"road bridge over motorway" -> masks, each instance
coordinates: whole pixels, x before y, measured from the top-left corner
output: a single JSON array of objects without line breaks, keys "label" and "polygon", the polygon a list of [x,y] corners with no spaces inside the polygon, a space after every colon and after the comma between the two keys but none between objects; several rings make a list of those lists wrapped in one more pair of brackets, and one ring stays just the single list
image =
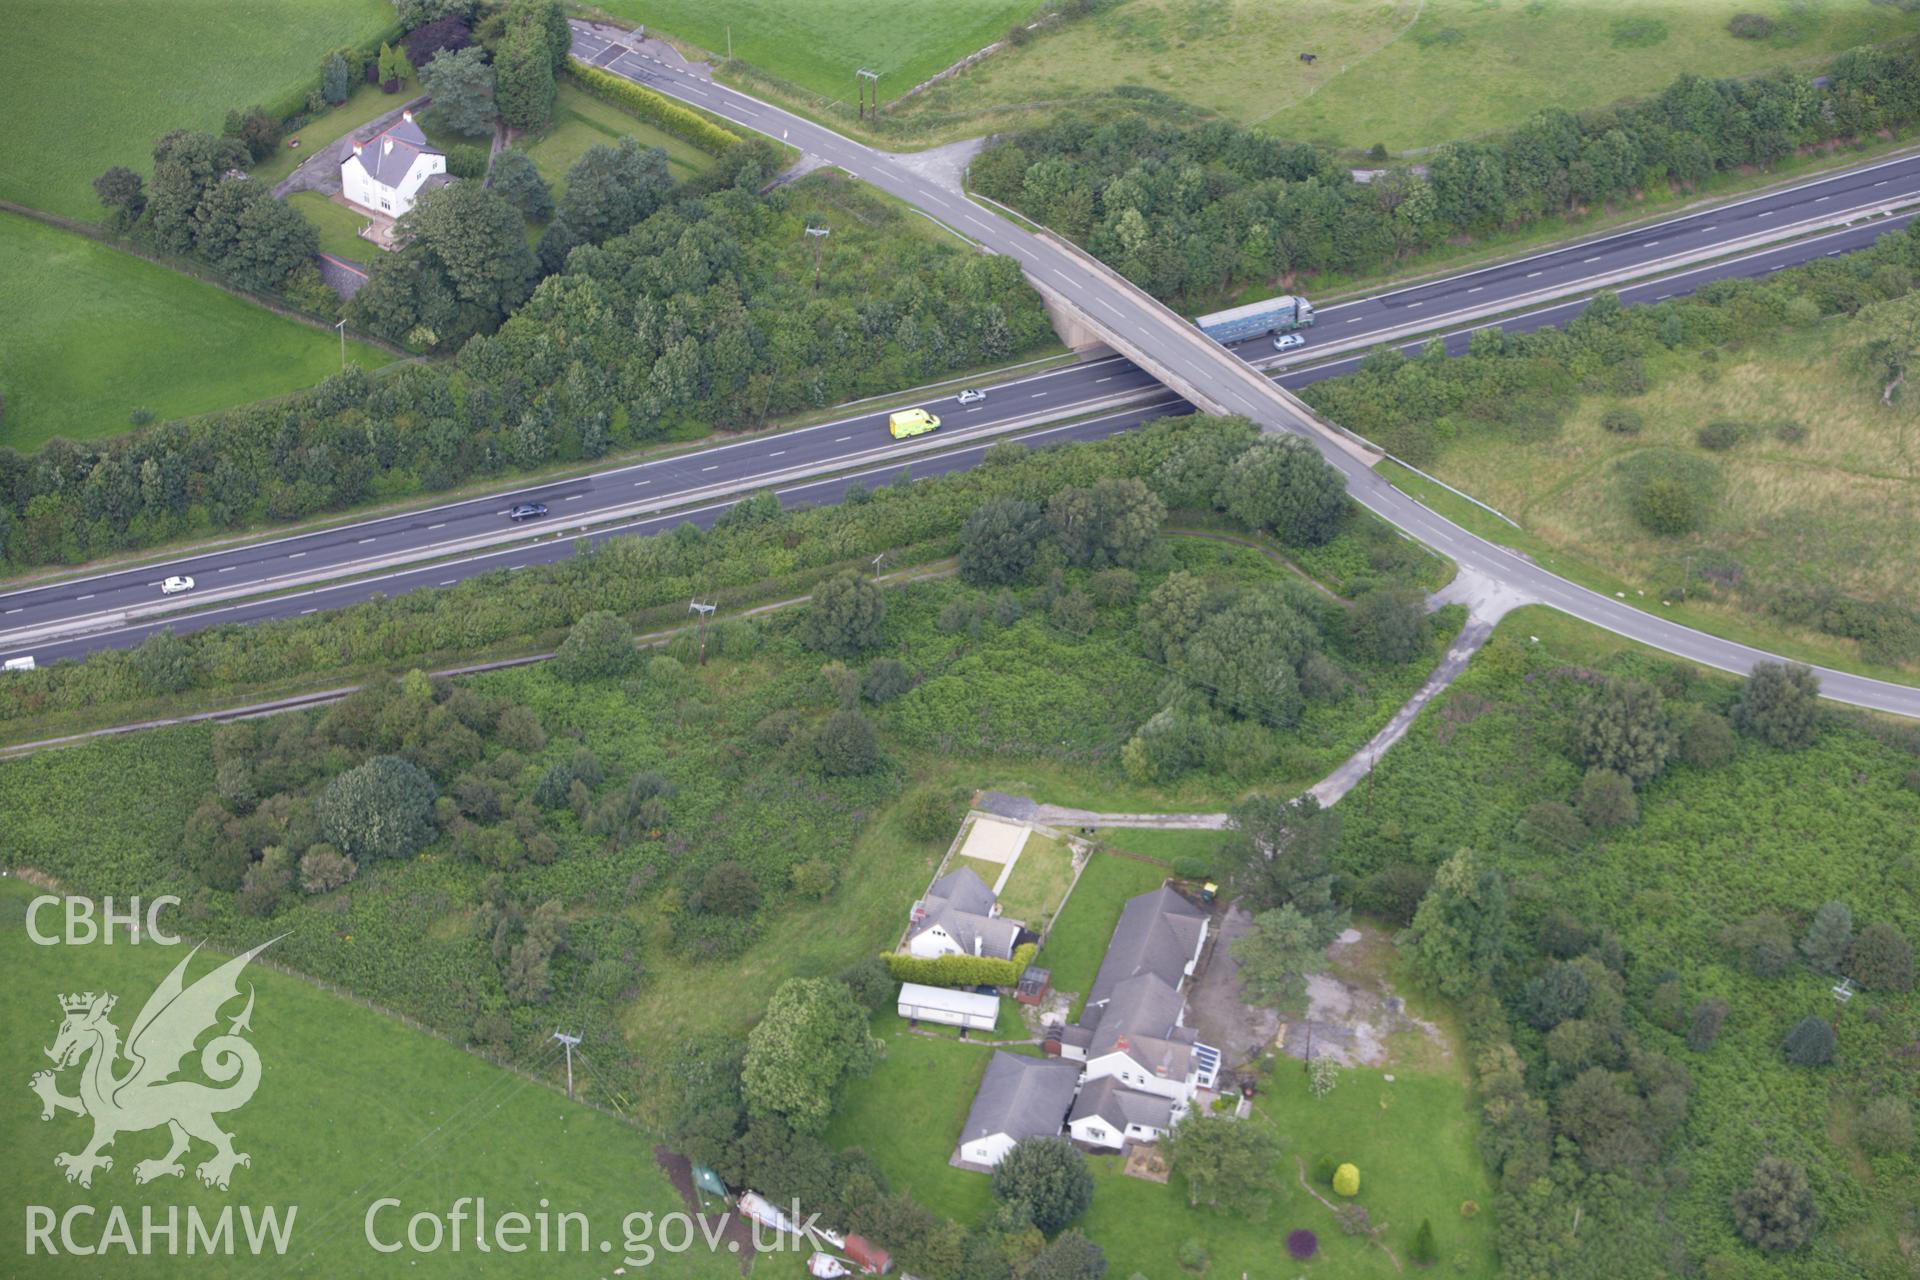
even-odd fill
[{"label": "road bridge over motorway", "polygon": [[[1354,500],[1409,535],[1512,594],[1553,607],[1636,641],[1712,667],[1744,675],[1771,654],[1677,624],[1554,575],[1525,557],[1467,531],[1392,486],[1371,468],[1377,457],[1314,417],[1296,398],[1271,384],[1169,309],[1082,252],[984,209],[965,195],[827,127],[714,82],[702,66],[652,55],[644,42],[632,44],[603,29],[576,22],[574,53],[583,60],[815,156],[894,196],[990,250],[1015,258],[1037,287],[1069,302],[1119,349],[1190,401],[1214,412],[1248,416],[1266,429],[1295,431],[1311,439],[1346,480]],[[1920,689],[1830,669],[1816,668],[1825,696],[1854,705],[1920,718]],[[1605,270],[1613,238],[1580,246],[1589,276]],[[1540,255],[1520,264],[1523,290],[1547,270]],[[1791,221],[1794,204],[1784,216],[1757,200],[1746,213]],[[1716,232],[1725,215],[1710,210],[1695,233]],[[1885,187],[1895,179],[1869,172],[1859,180]]]}]

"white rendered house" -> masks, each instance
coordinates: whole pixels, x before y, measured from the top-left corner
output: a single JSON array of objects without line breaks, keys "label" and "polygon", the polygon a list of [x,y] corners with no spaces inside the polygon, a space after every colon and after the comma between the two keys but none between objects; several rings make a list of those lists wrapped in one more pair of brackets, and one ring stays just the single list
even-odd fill
[{"label": "white rendered house", "polygon": [[446,156],[430,144],[413,120],[411,111],[404,111],[400,120],[372,137],[355,139],[350,154],[341,163],[342,190],[347,200],[367,210],[397,218],[411,210],[421,190],[437,175],[445,181]]}]

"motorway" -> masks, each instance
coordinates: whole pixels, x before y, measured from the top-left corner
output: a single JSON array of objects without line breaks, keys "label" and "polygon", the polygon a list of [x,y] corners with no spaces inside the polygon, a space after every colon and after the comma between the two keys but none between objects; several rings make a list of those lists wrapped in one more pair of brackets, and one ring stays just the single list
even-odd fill
[{"label": "motorway", "polygon": [[[653,532],[684,521],[711,523],[745,487],[773,486],[786,504],[833,502],[849,483],[881,484],[899,472],[906,449],[890,440],[882,410],[527,489],[126,570],[0,593],[0,658],[33,654],[42,663],[135,643],[163,625],[184,632],[212,625],[292,616],[571,556],[578,540],[553,529],[594,525],[591,537]],[[1288,388],[1351,370],[1361,356],[1325,359],[1326,348],[1363,347],[1413,329],[1439,330],[1455,320],[1523,306],[1540,293],[1565,293],[1614,272],[1641,273],[1680,253],[1739,244],[1768,226],[1789,227],[1920,197],[1920,157],[1878,164],[1652,226],[1323,309],[1307,348],[1291,354],[1277,380]],[[601,43],[577,28],[576,53],[723,116],[819,154],[996,250],[1015,253],[1034,277],[1083,306],[1131,317],[1141,303],[1063,250],[848,139],[664,62]],[[1152,396],[1157,380],[1116,356],[991,385],[987,403],[963,408],[949,397],[924,401],[948,426],[922,448],[949,448],[969,436],[996,433],[1040,443],[1098,438],[1188,406],[1173,395]],[[1743,672],[1765,655],[1670,623],[1572,585],[1448,523],[1387,484],[1349,454],[1328,450],[1359,501],[1442,553],[1588,620],[1707,664]],[[1623,302],[1645,302],[1688,291],[1712,279],[1752,275],[1861,246],[1910,217],[1900,214],[1620,289]],[[1920,715],[1920,691],[1834,672],[1822,674],[1826,692],[1847,701]],[[508,506],[526,499],[548,503],[547,533],[529,524],[525,539],[499,546]],[[1497,322],[1517,331],[1566,322],[1585,302],[1545,303]],[[193,575],[200,588],[168,615],[140,615],[160,604],[158,581],[175,572]],[[913,457],[912,474],[933,475],[973,464],[986,445]],[[1146,400],[1080,423],[1025,428],[1131,397]],[[1206,357],[1177,344],[1171,357],[1206,378]],[[1465,322],[1453,324],[1449,349],[1465,346]],[[1163,319],[1140,314],[1137,332],[1150,333]],[[192,607],[210,594],[235,598],[216,607]],[[1258,341],[1242,350],[1249,359],[1273,355]],[[1257,393],[1239,411],[1260,415]],[[818,479],[824,469],[861,474]]]}]

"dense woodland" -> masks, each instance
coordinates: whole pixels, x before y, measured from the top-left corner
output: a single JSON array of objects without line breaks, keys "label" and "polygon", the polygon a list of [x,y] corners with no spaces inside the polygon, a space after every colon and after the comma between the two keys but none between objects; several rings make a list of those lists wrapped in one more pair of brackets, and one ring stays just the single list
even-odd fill
[{"label": "dense woodland", "polygon": [[1870,135],[1920,119],[1920,58],[1913,44],[1853,51],[1835,60],[1823,88],[1798,71],[1733,81],[1683,77],[1658,96],[1579,114],[1548,110],[1508,135],[1441,146],[1420,166],[1393,165],[1363,184],[1333,155],[1306,144],[1277,140],[1224,121],[1189,128],[1137,115],[1102,121],[1071,117],[1011,137],[982,153],[969,170],[975,188],[1084,243],[1092,252],[1159,297],[1204,305],[1243,286],[1267,287],[1305,273],[1364,274],[1459,237],[1508,230],[1540,219],[1630,199],[1654,186],[1686,190],[1720,172],[1770,167],[1800,148]]},{"label": "dense woodland", "polygon": [[[308,393],[85,444],[53,439],[30,457],[0,448],[0,543],[9,566],[78,561],[183,535],[300,518],[370,500],[442,490],[472,478],[504,475],[712,427],[760,425],[773,416],[903,386],[1028,351],[1052,334],[1043,309],[1011,260],[973,255],[933,240],[902,211],[828,174],[757,197],[757,164],[745,164],[750,184],[701,195],[647,190],[645,202],[622,206],[639,224],[573,250],[566,269],[532,287],[532,274],[512,276],[524,304],[496,335],[472,337],[450,364],[408,364],[375,376],[352,368]],[[441,243],[471,244],[461,219],[469,184],[455,184],[414,211],[435,233],[394,259],[361,295],[371,312],[401,275],[417,280],[422,291],[395,325],[420,327],[419,300],[446,296],[455,325],[473,319],[451,293],[435,293],[430,277],[473,265],[476,291],[506,287],[484,258],[469,261]],[[831,267],[813,289],[813,256],[799,232],[811,216],[836,227]],[[535,271],[518,215],[503,198],[472,186],[474,195],[503,213],[527,272]],[[497,292],[487,314],[497,320],[508,306]],[[561,206],[584,215],[585,197]]]}]

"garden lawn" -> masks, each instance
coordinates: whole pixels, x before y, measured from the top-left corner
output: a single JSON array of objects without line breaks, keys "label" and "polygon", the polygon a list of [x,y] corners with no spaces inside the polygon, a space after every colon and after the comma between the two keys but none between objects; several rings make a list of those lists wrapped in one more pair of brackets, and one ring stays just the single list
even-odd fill
[{"label": "garden lawn", "polygon": [[[362,82],[356,85],[346,102],[311,119],[299,129],[281,139],[274,154],[248,170],[254,180],[276,184],[290,175],[302,162],[341,138],[346,133],[404,104],[422,91],[416,80],[408,80],[392,95],[385,94],[379,86]],[[286,144],[297,139],[301,144],[297,149]]]},{"label": "garden lawn", "polygon": [[662,147],[667,153],[670,171],[677,181],[684,181],[711,166],[714,158],[687,142],[584,93],[572,83],[561,82],[550,127],[535,139],[522,139],[517,145],[525,150],[558,199],[564,188],[565,174],[587,149],[598,144],[616,144],[622,136],[632,136],[643,148]]},{"label": "garden lawn", "polygon": [[[112,1148],[113,1168],[96,1173],[91,1191],[66,1182],[51,1160],[55,1152],[80,1150],[90,1125],[64,1112],[45,1123],[24,1088],[60,1023],[59,995],[70,991],[111,991],[119,998],[112,1019],[124,1034],[155,987],[191,946],[35,946],[26,936],[24,907],[37,890],[19,880],[0,880],[0,953],[12,978],[0,996],[0,1022],[11,1029],[0,1062],[20,1092],[0,1129],[9,1158],[0,1249],[22,1258],[25,1205],[125,1204],[138,1229],[138,1206],[196,1208],[211,1220],[232,1203],[294,1214],[287,1260],[238,1256],[195,1259],[193,1272],[208,1277],[369,1274],[381,1262],[363,1237],[362,1221],[374,1199],[391,1196],[404,1202],[379,1220],[392,1238],[417,1209],[443,1213],[458,1195],[486,1196],[490,1212],[538,1212],[540,1204],[587,1213],[594,1241],[609,1239],[621,1254],[620,1220],[630,1211],[678,1211],[680,1199],[654,1163],[652,1139],[613,1116],[565,1101],[552,1087],[563,1075],[547,1062],[534,1083],[361,1005],[255,963],[241,981],[255,996],[249,1037],[263,1061],[259,1090],[245,1107],[219,1117],[252,1164],[235,1169],[229,1193],[200,1186],[192,1168],[209,1153],[199,1142],[185,1159],[186,1175],[135,1188],[133,1164],[165,1153],[167,1136],[161,1129],[122,1133]],[[536,1254],[477,1253],[469,1246],[463,1253],[405,1254],[407,1274],[511,1277],[552,1275],[557,1263]],[[40,1255],[10,1272],[33,1277],[98,1276],[97,1259]],[[674,1276],[738,1276],[735,1260],[701,1251],[674,1260]],[[178,1273],[171,1261],[117,1257],[116,1274],[155,1276]],[[205,951],[189,966],[189,983],[225,958]],[[177,910],[168,920],[188,945],[198,940]],[[61,1076],[62,1092],[73,1093],[76,1072]]]},{"label": "garden lawn", "polygon": [[1073,878],[1073,854],[1065,841],[1032,833],[1028,837],[999,897],[1003,911],[1036,932],[1045,932]]},{"label": "garden lawn", "polygon": [[610,13],[647,23],[648,28],[701,47],[719,57],[732,56],[830,100],[855,98],[854,71],[864,68],[880,71],[879,96],[886,103],[954,62],[1004,36],[1015,22],[1029,19],[1037,7],[1029,0],[949,0],[936,8],[910,3],[877,3],[873,0],[812,0],[800,5],[786,0],[611,0],[603,6]]},{"label": "garden lawn", "polygon": [[258,104],[291,106],[318,82],[322,61],[330,50],[366,41],[397,25],[389,0],[251,0],[183,6],[156,0],[17,0],[6,8],[6,38],[0,41],[0,84],[7,85],[7,126],[0,134],[0,197],[72,217],[94,219],[100,211],[89,183],[115,163],[149,173],[153,141],[173,128],[220,132],[227,110]]},{"label": "garden lawn", "polygon": [[1100,851],[1090,856],[1035,963],[1049,969],[1052,988],[1075,995],[1069,1019],[1077,1019],[1127,899],[1158,888],[1168,876],[1164,868]]},{"label": "garden lawn", "polygon": [[367,218],[318,192],[301,191],[292,193],[286,198],[288,203],[299,210],[317,229],[321,250],[341,258],[366,264],[383,251],[358,235],[359,229],[369,223]]},{"label": "garden lawn", "polygon": [[[5,398],[0,443],[27,452],[54,435],[88,439],[126,431],[132,410],[145,407],[159,420],[214,410],[311,386],[340,367],[336,336],[268,311],[211,285],[70,233],[12,214],[0,213],[0,392]],[[348,357],[363,366],[376,367],[391,358],[375,347],[349,342]]]}]

